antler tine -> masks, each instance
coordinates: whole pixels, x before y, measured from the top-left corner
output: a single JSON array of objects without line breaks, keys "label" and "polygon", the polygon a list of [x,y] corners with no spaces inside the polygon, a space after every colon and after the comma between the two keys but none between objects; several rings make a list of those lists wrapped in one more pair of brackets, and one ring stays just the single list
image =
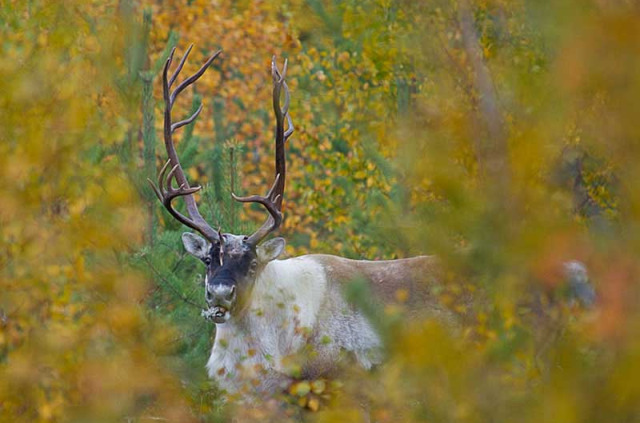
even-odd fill
[{"label": "antler tine", "polygon": [[266,208],[270,215],[268,219],[261,228],[248,238],[247,242],[250,244],[255,245],[271,232],[275,230],[281,225],[283,218],[282,212],[277,205],[278,201],[281,197],[281,194],[275,194],[275,191],[281,176],[279,173],[273,183],[266,196],[255,195],[244,197],[239,197],[232,193],[232,196],[234,200],[244,203],[249,203],[253,202],[261,204]]},{"label": "antler tine", "polygon": [[294,128],[292,120],[289,114],[287,114],[287,119],[288,127],[287,131],[284,134],[284,141],[287,141],[289,137],[293,134],[295,128]]},{"label": "antler tine", "polygon": [[163,182],[165,179],[165,177],[166,171],[170,164],[171,163],[170,160],[167,160],[167,161],[162,168],[159,174],[158,179],[158,186],[161,187],[163,186]]},{"label": "antler tine", "polygon": [[[272,75],[274,80],[273,99],[273,106],[276,119],[275,137],[276,151],[275,166],[276,164],[276,175],[281,175],[281,179],[277,185],[280,196],[276,202],[279,210],[281,210],[285,185],[286,169],[285,152],[285,148],[284,144],[291,135],[294,129],[292,121],[288,112],[290,101],[290,95],[288,87],[285,80],[288,67],[288,59],[284,61],[282,72],[278,70],[275,55],[272,60]],[[284,119],[287,118],[288,128],[287,132],[284,131]],[[280,106],[281,94],[284,89],[284,104]]]},{"label": "antler tine", "polygon": [[[169,91],[170,85],[167,79],[169,67],[171,66],[176,49],[176,47],[173,47],[167,59],[163,68],[162,79],[163,77],[163,97],[166,106],[170,109],[172,105],[169,101],[170,95]],[[174,78],[178,74],[174,74],[171,79],[172,79],[171,84]]]},{"label": "antler tine", "polygon": [[171,183],[179,166],[177,165],[173,167],[165,178],[166,170],[171,162],[168,160],[161,170],[157,186],[149,179],[147,179],[158,198],[174,218],[189,227],[202,233],[201,227],[197,225],[194,221],[188,218],[173,208],[172,204],[172,200],[177,197],[190,195],[200,190],[201,186],[191,187],[187,187],[183,184],[176,189],[172,187]]},{"label": "antler tine", "polygon": [[[180,61],[176,69],[172,75],[168,83],[168,86],[171,87],[177,78],[183,67],[193,47],[192,43],[188,48],[187,50]],[[175,51],[175,46],[173,50]]]},{"label": "antler tine", "polygon": [[[242,203],[253,202],[263,205],[269,213],[269,217],[257,231],[248,238],[247,242],[252,245],[256,245],[269,234],[279,228],[283,220],[282,211],[282,205],[285,185],[286,169],[284,144],[294,131],[293,123],[288,113],[290,98],[289,90],[285,80],[288,62],[285,58],[281,72],[278,68],[275,55],[273,56],[271,65],[273,84],[273,106],[276,119],[275,138],[275,160],[276,174],[274,182],[265,197],[256,195],[245,197],[238,197],[232,194],[234,199]],[[282,90],[284,90],[284,101],[281,105]],[[284,131],[286,117],[288,129]]]},{"label": "antler tine", "polygon": [[202,110],[204,104],[200,104],[200,105],[196,111],[188,118],[178,122],[171,125],[171,130],[172,134],[174,132],[181,127],[186,125],[190,123],[196,119]]},{"label": "antler tine", "polygon": [[187,87],[199,79],[204,73],[209,66],[221,52],[221,50],[219,50],[211,56],[201,67],[197,72],[179,84],[171,95],[170,99],[172,104],[177,96]]},{"label": "antler tine", "polygon": [[179,165],[175,165],[171,170],[167,176],[164,183],[164,189],[166,193],[170,196],[174,198],[180,196],[192,194],[200,190],[201,188],[200,186],[190,187],[186,187],[185,184],[180,185],[177,190],[173,188],[171,182],[174,177],[175,173],[179,168]]},{"label": "antler tine", "polygon": [[274,182],[268,192],[266,196],[263,197],[258,195],[255,195],[243,197],[236,196],[235,193],[231,193],[232,197],[237,201],[242,202],[258,202],[253,200],[262,199],[265,201],[272,201],[281,195],[279,194],[273,196],[274,191],[278,183],[280,178],[280,173],[276,177]]},{"label": "antler tine", "polygon": [[[204,219],[199,211],[193,194],[201,189],[201,187],[190,187],[179,161],[171,135],[178,129],[194,121],[202,110],[202,105],[188,118],[172,125],[171,110],[177,97],[182,91],[201,77],[213,61],[219,55],[221,51],[216,52],[202,65],[198,71],[179,84],[176,89],[170,92],[171,87],[178,77],[193,46],[192,44],[187,50],[172,75],[168,78],[169,69],[173,60],[175,48],[173,48],[165,64],[162,75],[163,85],[163,96],[165,104],[164,117],[164,143],[169,159],[160,172],[157,186],[150,181],[155,193],[172,216],[185,225],[199,232],[211,242],[219,241],[219,234]],[[171,201],[177,197],[184,197],[189,218],[182,214],[173,208]],[[178,187],[173,189],[172,182],[175,178]],[[172,166],[170,172],[165,176],[168,166]]]},{"label": "antler tine", "polygon": [[279,75],[280,81],[284,89],[285,97],[284,105],[280,110],[282,114],[286,115],[287,121],[287,125],[288,129],[284,134],[284,142],[291,136],[294,131],[294,128],[292,120],[288,112],[290,103],[290,93],[287,85],[285,79],[287,68],[288,62],[286,59],[283,67],[283,71],[280,75],[277,68],[273,62],[272,64],[273,72]]}]

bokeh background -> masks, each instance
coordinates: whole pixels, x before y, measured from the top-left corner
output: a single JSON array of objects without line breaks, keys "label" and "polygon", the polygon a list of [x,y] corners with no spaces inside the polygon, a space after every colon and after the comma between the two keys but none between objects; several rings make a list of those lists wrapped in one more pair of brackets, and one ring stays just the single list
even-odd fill
[{"label": "bokeh background", "polygon": [[[640,244],[640,7],[633,0],[429,0],[299,0],[286,1],[162,0],[1,0],[0,9],[0,420],[10,422],[282,421],[471,422],[640,422],[640,330],[638,273]],[[221,57],[174,109],[177,117],[204,103],[202,115],[175,138],[191,182],[206,186],[198,198],[204,213],[228,232],[248,232],[261,223],[265,213],[257,208],[240,209],[228,195],[264,192],[272,179],[273,163],[270,57],[289,58],[288,81],[292,96],[291,114],[297,130],[288,143],[288,174],[282,235],[288,239],[287,256],[313,252],[371,259],[437,254],[445,269],[439,295],[442,303],[461,316],[462,328],[454,333],[435,322],[403,322],[391,308],[379,324],[388,342],[388,362],[372,373],[344,372],[338,380],[297,381],[279,400],[236,407],[225,401],[203,370],[216,328],[202,319],[202,267],[184,253],[179,237],[184,229],[164,212],[146,183],[163,164],[160,70],[171,46],[181,55],[192,42],[195,46],[183,74],[194,72],[213,50],[223,49]],[[566,279],[562,264],[572,260],[584,262],[598,297],[592,305]],[[357,299],[367,295],[356,287],[349,293]]]}]

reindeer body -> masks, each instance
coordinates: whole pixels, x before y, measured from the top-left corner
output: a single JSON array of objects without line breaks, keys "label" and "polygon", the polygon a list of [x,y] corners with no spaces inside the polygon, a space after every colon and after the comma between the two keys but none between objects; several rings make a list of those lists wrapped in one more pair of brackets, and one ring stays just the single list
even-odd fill
[{"label": "reindeer body", "polygon": [[396,302],[397,290],[406,290],[409,311],[423,314],[441,311],[430,290],[437,281],[436,258],[425,256],[389,261],[357,261],[329,255],[306,255],[300,257],[269,262],[259,274],[244,310],[226,323],[217,325],[215,341],[207,367],[210,376],[218,381],[221,387],[230,392],[237,392],[248,386],[257,391],[270,392],[286,387],[294,368],[300,370],[299,376],[310,379],[331,375],[347,357],[352,357],[366,370],[381,362],[382,356],[382,341],[368,318],[344,297],[344,285],[355,280],[367,281],[376,302],[382,306]]},{"label": "reindeer body", "polygon": [[[178,83],[178,79],[192,47],[189,48],[170,75],[175,48],[171,52],[164,66],[162,76],[164,107],[164,143],[168,158],[152,188],[164,207],[175,219],[203,236],[185,232],[182,238],[186,250],[206,266],[205,298],[208,308],[202,314],[217,324],[216,339],[207,367],[210,375],[229,391],[242,391],[245,386],[251,390],[266,391],[285,386],[291,376],[311,378],[329,375],[345,357],[351,356],[366,370],[381,362],[383,342],[366,315],[344,298],[344,285],[355,280],[362,280],[369,284],[375,306],[381,309],[401,298],[410,311],[425,314],[442,314],[430,288],[439,280],[436,260],[430,256],[390,261],[358,261],[327,255],[308,255],[286,260],[276,260],[284,249],[285,241],[281,238],[266,239],[281,226],[286,174],[285,144],[295,130],[289,113],[290,95],[285,79],[287,62],[279,69],[274,58],[272,62],[275,157],[275,174],[273,183],[265,196],[232,197],[239,202],[260,204],[270,214],[262,226],[249,236],[223,233],[208,223],[200,213],[194,195],[201,187],[191,187],[183,171],[173,140],[174,132],[194,121],[202,109],[202,105],[188,118],[173,123],[171,112],[179,95],[202,76],[220,52],[214,53],[195,73]],[[173,201],[180,198],[185,202],[186,214],[174,207]]]}]

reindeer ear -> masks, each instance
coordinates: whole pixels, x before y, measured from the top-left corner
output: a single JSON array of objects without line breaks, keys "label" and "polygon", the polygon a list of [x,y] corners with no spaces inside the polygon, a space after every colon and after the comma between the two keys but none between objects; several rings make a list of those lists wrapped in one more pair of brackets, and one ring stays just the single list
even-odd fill
[{"label": "reindeer ear", "polygon": [[186,232],[182,234],[182,238],[183,244],[187,252],[199,259],[203,260],[207,257],[208,249],[208,242],[203,238],[199,236],[192,233]]},{"label": "reindeer ear", "polygon": [[263,263],[266,263],[275,259],[283,252],[286,243],[284,238],[278,237],[265,242],[261,244],[257,247],[257,252],[258,260]]}]

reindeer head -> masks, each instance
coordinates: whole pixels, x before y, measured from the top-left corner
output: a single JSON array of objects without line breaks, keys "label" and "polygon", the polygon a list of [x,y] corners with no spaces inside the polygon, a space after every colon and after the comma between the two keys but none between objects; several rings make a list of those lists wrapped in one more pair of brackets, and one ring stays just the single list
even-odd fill
[{"label": "reindeer head", "polygon": [[[235,235],[214,230],[199,213],[193,194],[202,187],[190,187],[182,169],[172,139],[172,134],[179,128],[194,121],[202,109],[202,104],[192,116],[172,124],[171,110],[178,95],[202,75],[220,52],[213,54],[196,73],[183,81],[171,92],[171,87],[177,78],[191,50],[191,45],[169,79],[167,74],[172,62],[175,48],[171,52],[163,71],[163,90],[165,106],[164,117],[164,142],[169,158],[159,174],[157,185],[150,181],[153,190],[170,214],[177,220],[200,233],[204,238],[192,233],[183,233],[183,244],[188,252],[206,264],[205,297],[209,309],[205,314],[216,323],[224,323],[233,315],[242,311],[257,277],[267,263],[277,258],[285,248],[284,238],[276,238],[262,242],[268,235],[279,228],[282,222],[282,205],[286,170],[284,144],[295,130],[288,112],[290,97],[285,78],[287,67],[286,59],[281,73],[276,65],[274,56],[272,63],[273,89],[273,105],[276,118],[275,139],[276,146],[275,157],[276,174],[274,182],[266,196],[237,197],[232,193],[232,197],[238,202],[262,204],[269,213],[269,217],[253,235]],[[173,208],[172,200],[183,196],[189,218]],[[281,105],[281,92],[284,92],[284,104]],[[285,118],[288,122],[285,132]],[[174,178],[178,187],[174,188]]]},{"label": "reindeer head", "polygon": [[244,310],[256,279],[267,263],[277,258],[283,251],[285,244],[285,239],[278,237],[254,246],[248,243],[246,236],[227,234],[221,234],[220,242],[210,243],[201,237],[191,233],[184,233],[182,237],[185,248],[188,252],[201,260],[206,266],[205,289],[205,298],[210,311],[205,314],[216,323],[224,323],[233,315],[240,315]]}]

